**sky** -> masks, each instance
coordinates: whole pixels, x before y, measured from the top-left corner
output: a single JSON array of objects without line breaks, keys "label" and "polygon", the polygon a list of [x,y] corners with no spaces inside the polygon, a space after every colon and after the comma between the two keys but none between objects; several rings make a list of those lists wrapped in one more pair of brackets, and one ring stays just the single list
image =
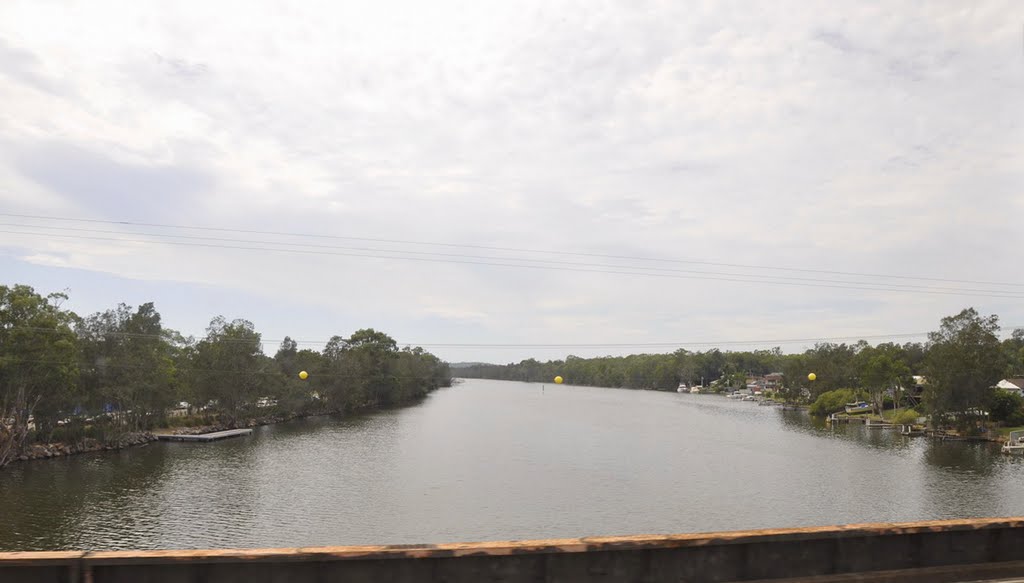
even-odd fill
[{"label": "sky", "polygon": [[251,320],[271,351],[287,335],[316,350],[329,338],[372,326],[404,344],[420,344],[447,360],[496,362],[709,348],[801,350],[815,339],[916,339],[968,305],[1008,326],[1024,326],[1024,4],[1013,2],[559,2],[413,2],[74,2],[6,0],[0,7],[0,285],[27,284],[44,293],[65,290],[78,314],[153,301],[168,326],[199,337],[214,315]]}]

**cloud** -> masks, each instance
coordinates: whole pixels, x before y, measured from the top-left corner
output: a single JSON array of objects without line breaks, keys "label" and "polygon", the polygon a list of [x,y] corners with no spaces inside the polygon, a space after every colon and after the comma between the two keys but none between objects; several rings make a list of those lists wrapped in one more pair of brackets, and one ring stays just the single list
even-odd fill
[{"label": "cloud", "polygon": [[[268,337],[325,337],[362,322],[401,337],[442,342],[577,343],[804,337],[926,330],[969,303],[1024,322],[1019,302],[1004,298],[813,287],[814,279],[876,284],[884,279],[595,257],[605,255],[1006,282],[1024,238],[1014,219],[1021,211],[1023,87],[1019,80],[1019,29],[1011,2],[981,2],[966,8],[931,5],[869,6],[848,1],[817,12],[802,4],[517,2],[504,5],[442,2],[263,4],[244,10],[209,1],[164,6],[71,4],[57,14],[29,3],[5,3],[0,14],[0,211],[465,245],[461,247],[286,237],[290,243],[443,253],[447,263],[353,257],[367,251],[314,248],[303,254],[198,246],[147,243],[61,238],[0,234],[0,246],[32,264],[93,270],[111,277],[111,302],[147,300],[117,297],[118,278],[204,286],[277,301],[295,315],[267,315]],[[545,269],[485,265],[525,258],[549,260]],[[263,240],[266,235],[177,231],[192,236]],[[683,269],[656,277],[617,274],[640,267]],[[529,356],[466,350],[450,358]],[[781,285],[750,283],[769,273],[792,278]],[[582,253],[569,255],[500,251],[479,246]]]},{"label": "cloud", "polygon": [[57,143],[25,148],[15,166],[26,178],[66,198],[70,205],[78,207],[81,212],[106,218],[141,217],[157,217],[166,220],[182,220],[193,214],[195,209],[202,206],[201,198],[215,187],[213,177],[196,168],[179,167],[121,162],[86,150]]},{"label": "cloud", "polygon": [[67,90],[61,84],[47,77],[41,70],[41,62],[36,55],[29,51],[13,46],[2,37],[0,37],[0,73],[7,76],[16,82],[20,82],[33,88],[48,93],[60,94]]}]

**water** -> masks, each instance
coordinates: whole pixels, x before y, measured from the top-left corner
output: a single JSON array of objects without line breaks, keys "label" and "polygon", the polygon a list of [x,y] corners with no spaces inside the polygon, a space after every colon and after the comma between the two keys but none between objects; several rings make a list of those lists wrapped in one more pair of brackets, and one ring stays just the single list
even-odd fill
[{"label": "water", "polygon": [[984,444],[942,443],[851,425],[832,430],[812,421],[804,414],[711,396],[470,380],[434,394],[419,406],[349,419],[321,417],[257,429],[253,436],[206,444],[161,443],[123,451],[17,464],[0,471],[0,550],[260,547],[403,543],[692,532],[753,528],[1024,514],[1024,460],[1000,456],[997,448]]}]

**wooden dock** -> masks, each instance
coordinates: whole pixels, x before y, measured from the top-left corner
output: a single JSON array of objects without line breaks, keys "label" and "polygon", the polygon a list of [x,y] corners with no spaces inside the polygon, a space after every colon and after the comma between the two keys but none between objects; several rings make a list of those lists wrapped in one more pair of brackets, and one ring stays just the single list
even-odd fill
[{"label": "wooden dock", "polygon": [[164,441],[195,442],[210,442],[223,439],[251,434],[253,430],[248,428],[234,429],[208,433],[191,435],[187,434],[157,434],[156,436],[159,440]]}]

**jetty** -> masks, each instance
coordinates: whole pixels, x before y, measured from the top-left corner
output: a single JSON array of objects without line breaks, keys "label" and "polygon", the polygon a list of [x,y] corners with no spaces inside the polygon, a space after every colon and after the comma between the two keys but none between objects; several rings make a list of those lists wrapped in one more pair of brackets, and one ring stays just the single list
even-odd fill
[{"label": "jetty", "polygon": [[828,422],[833,423],[862,424],[869,424],[870,420],[868,416],[864,415],[858,415],[856,416],[844,414],[832,413],[827,419]]},{"label": "jetty", "polygon": [[201,434],[156,434],[157,439],[164,441],[193,442],[210,442],[228,438],[237,437],[251,434],[253,430],[249,428],[243,428],[241,429],[233,429]]}]

